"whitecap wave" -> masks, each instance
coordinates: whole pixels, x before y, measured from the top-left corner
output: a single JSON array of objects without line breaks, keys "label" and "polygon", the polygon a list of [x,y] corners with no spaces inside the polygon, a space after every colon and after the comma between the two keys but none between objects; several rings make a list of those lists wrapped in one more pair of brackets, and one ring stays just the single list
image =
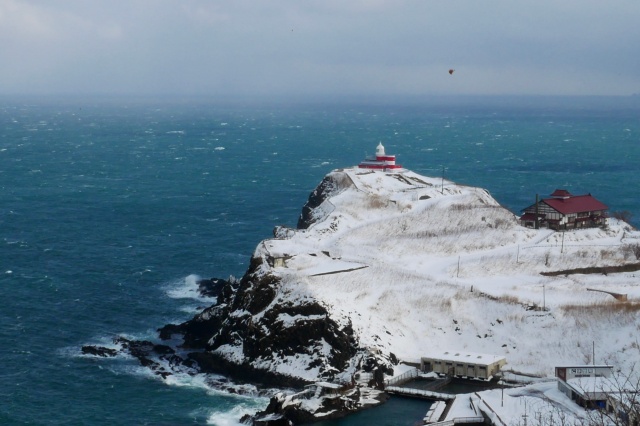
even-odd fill
[{"label": "whitecap wave", "polygon": [[194,375],[175,373],[170,375],[165,378],[165,382],[169,385],[180,387],[193,388],[209,391],[211,390],[210,386],[207,383],[207,375],[203,374],[196,374]]},{"label": "whitecap wave", "polygon": [[261,400],[256,400],[255,402],[241,403],[236,405],[225,411],[223,410],[218,410],[212,411],[207,419],[207,424],[217,426],[242,426],[244,423],[240,423],[240,419],[247,414],[252,415],[266,407],[266,403]]},{"label": "whitecap wave", "polygon": [[167,286],[166,293],[168,297],[176,299],[189,299],[204,302],[212,302],[216,298],[205,297],[200,294],[198,283],[202,278],[198,275],[192,274],[184,278],[173,282]]}]

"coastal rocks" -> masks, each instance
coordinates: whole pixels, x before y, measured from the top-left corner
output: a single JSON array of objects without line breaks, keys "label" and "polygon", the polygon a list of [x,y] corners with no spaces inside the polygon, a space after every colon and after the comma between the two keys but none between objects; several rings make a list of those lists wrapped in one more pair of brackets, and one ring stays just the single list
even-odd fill
[{"label": "coastal rocks", "polygon": [[82,355],[90,355],[100,357],[113,357],[118,354],[118,350],[99,346],[89,345],[84,345],[81,349]]},{"label": "coastal rocks", "polygon": [[210,279],[205,279],[198,281],[198,288],[199,292],[202,297],[210,297],[208,298],[218,297],[226,285],[228,285],[229,281],[217,278],[212,278]]},{"label": "coastal rocks", "polygon": [[257,413],[253,416],[246,416],[240,420],[246,424],[255,426],[266,425],[270,426],[308,424],[322,420],[328,420],[343,417],[351,413],[383,403],[388,397],[384,392],[355,386],[347,387],[334,394],[328,395],[318,395],[318,388],[314,389],[312,385],[304,391],[294,394],[287,394],[280,392],[271,398],[268,406],[262,411]]},{"label": "coastal rocks", "polygon": [[137,358],[141,365],[150,369],[157,375],[165,378],[172,374],[170,370],[166,368],[164,364],[171,366],[181,365],[185,362],[181,357],[177,355],[174,349],[166,345],[156,344],[149,341],[144,341],[132,340],[122,337],[116,337],[113,342],[120,349],[109,348],[93,345],[86,345],[82,346],[81,351],[84,355],[91,355],[101,357],[114,357],[123,354]]},{"label": "coastal rocks", "polygon": [[[263,260],[253,257],[250,268],[240,282],[227,282],[215,284],[216,303],[185,323],[168,325],[160,329],[160,338],[167,339],[176,334],[182,335],[184,350],[199,350],[189,352],[189,358],[195,362],[202,371],[229,374],[236,378],[268,385],[299,386],[309,381],[303,377],[305,371],[314,371],[305,376],[332,380],[337,372],[342,371],[357,351],[357,343],[350,323],[340,324],[331,318],[326,308],[316,301],[311,299],[292,301],[282,297],[281,281],[278,277],[262,272]],[[287,374],[288,370],[299,374]]]}]

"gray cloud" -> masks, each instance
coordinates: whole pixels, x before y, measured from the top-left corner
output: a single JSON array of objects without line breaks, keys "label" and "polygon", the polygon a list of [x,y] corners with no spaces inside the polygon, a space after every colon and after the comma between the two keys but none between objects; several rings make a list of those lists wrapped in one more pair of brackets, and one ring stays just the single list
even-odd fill
[{"label": "gray cloud", "polygon": [[[592,0],[489,1],[465,0],[450,2],[423,0],[355,0],[263,1],[168,0],[88,1],[76,0],[0,0],[0,93],[174,93],[224,95],[407,94],[567,94],[625,95],[640,92],[640,10],[636,0],[622,0],[608,3]],[[446,72],[450,67],[457,69],[452,77]]]}]

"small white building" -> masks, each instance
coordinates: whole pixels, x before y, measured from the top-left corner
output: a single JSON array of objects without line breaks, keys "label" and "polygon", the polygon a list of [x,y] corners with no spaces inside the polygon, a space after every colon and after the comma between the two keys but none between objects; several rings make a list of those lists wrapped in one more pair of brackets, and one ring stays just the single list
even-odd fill
[{"label": "small white building", "polygon": [[577,366],[573,366],[555,367],[555,373],[556,377],[565,382],[568,380],[576,378],[593,377],[611,377],[613,369],[613,366],[603,365],[579,365]]},{"label": "small white building", "polygon": [[501,367],[506,364],[506,358],[502,356],[486,354],[455,351],[444,351],[442,352],[434,352],[426,356],[421,357],[420,367],[422,372],[426,373],[431,372],[444,375],[470,378],[488,380],[493,376],[500,371]]},{"label": "small white building", "polygon": [[621,391],[617,388],[612,380],[613,366],[601,365],[580,365],[576,366],[555,367],[555,374],[558,381],[558,389],[581,406],[593,408],[605,408],[607,404],[607,395],[611,393],[617,393]]}]

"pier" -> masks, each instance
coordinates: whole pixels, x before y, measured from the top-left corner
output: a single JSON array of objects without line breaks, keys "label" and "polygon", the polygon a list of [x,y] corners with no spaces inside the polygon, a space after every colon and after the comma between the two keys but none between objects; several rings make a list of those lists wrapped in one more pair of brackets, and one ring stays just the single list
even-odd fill
[{"label": "pier", "polygon": [[455,395],[436,392],[427,390],[404,387],[394,386],[389,386],[384,389],[388,393],[397,395],[414,397],[438,401],[451,401],[455,399]]}]

